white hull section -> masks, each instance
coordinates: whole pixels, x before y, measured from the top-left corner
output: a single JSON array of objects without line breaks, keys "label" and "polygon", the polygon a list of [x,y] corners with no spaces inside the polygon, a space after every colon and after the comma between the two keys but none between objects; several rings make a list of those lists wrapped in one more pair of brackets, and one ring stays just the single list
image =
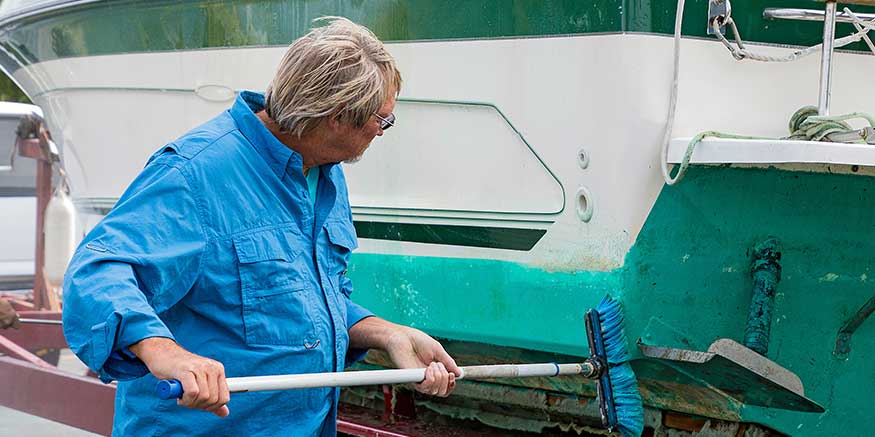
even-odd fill
[{"label": "white hull section", "polygon": [[[361,162],[346,168],[356,219],[372,221],[550,229],[531,251],[476,248],[363,239],[363,252],[501,259],[536,265],[551,270],[610,270],[620,267],[663,186],[659,155],[668,106],[672,64],[672,39],[666,36],[617,34],[574,37],[407,43],[390,44],[405,80],[398,109],[398,126],[376,141]],[[49,124],[64,153],[64,158],[80,208],[96,202],[111,205],[156,149],[230,106],[234,89],[264,90],[286,48],[272,47],[133,54],[64,59],[35,64],[15,75],[27,88],[43,90],[32,97],[49,115]],[[690,137],[704,130],[773,137],[786,135],[787,119],[800,107],[817,103],[819,55],[791,63],[736,62],[716,41],[683,40],[678,110],[673,137]],[[875,57],[841,53],[835,58],[831,113],[875,110],[875,87],[864,87],[875,70]],[[758,50],[785,55],[791,49],[757,46]],[[581,150],[589,161],[583,169]],[[589,208],[591,220],[581,220]]]}]

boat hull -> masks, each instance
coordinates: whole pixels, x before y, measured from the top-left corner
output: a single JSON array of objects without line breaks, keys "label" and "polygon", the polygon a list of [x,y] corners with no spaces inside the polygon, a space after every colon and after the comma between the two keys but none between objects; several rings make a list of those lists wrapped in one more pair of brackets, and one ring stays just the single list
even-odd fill
[{"label": "boat hull", "polygon": [[[356,285],[354,299],[385,318],[420,328],[451,342],[490,345],[477,356],[486,361],[506,347],[523,350],[520,360],[546,353],[586,356],[583,314],[609,292],[624,303],[629,337],[647,344],[704,351],[717,338],[743,339],[751,294],[751,248],[770,237],[780,240],[783,270],[774,303],[768,358],[800,376],[807,397],[828,408],[825,414],[802,413],[719,400],[706,403],[678,395],[685,389],[669,376],[648,374],[648,360],[637,350],[635,368],[645,373],[641,388],[648,407],[737,422],[755,422],[792,435],[835,435],[862,431],[873,410],[869,402],[875,337],[865,323],[853,337],[850,354],[834,354],[839,329],[872,297],[869,273],[874,263],[872,169],[850,165],[694,166],[678,186],[664,186],[659,167],[673,62],[670,13],[658,13],[664,2],[641,2],[614,16],[614,2],[546,2],[509,11],[489,2],[476,2],[481,18],[461,17],[470,5],[450,13],[436,2],[401,2],[363,12],[350,1],[312,11],[302,3],[206,2],[197,13],[197,2],[131,4],[113,10],[97,3],[2,24],[7,69],[47,115],[52,132],[60,145],[86,231],[111,207],[153,151],[227,108],[239,89],[264,90],[288,42],[320,14],[344,14],[372,26],[387,42],[406,80],[397,108],[398,126],[375,141],[362,162],[345,167],[360,245],[348,272]],[[675,137],[690,137],[705,129],[773,137],[786,136],[786,121],[797,108],[816,103],[819,66],[816,56],[783,65],[734,61],[721,44],[684,24]],[[875,88],[866,85],[875,65],[873,57],[850,51],[836,57],[832,112],[874,111]],[[101,43],[75,20],[97,23],[144,13],[184,17],[171,23],[192,24],[191,36],[177,27],[154,28],[153,42],[141,37],[150,33],[131,27],[132,36]],[[756,42],[810,44],[817,38],[816,24],[775,24],[773,34],[755,16],[754,3],[733,4]],[[581,382],[540,389],[591,397],[591,386]],[[774,55],[792,53],[792,47],[752,45]],[[285,13],[292,25],[265,18]]]}]

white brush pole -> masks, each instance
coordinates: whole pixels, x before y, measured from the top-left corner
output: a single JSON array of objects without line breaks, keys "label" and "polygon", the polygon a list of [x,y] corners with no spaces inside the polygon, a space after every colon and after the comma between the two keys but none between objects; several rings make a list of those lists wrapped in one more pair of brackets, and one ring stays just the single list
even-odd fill
[{"label": "white brush pole", "polygon": [[[240,392],[279,390],[324,387],[342,387],[368,385],[419,383],[425,379],[426,368],[404,369],[301,374],[227,378],[228,389],[233,393]],[[560,364],[551,363],[540,364],[492,365],[462,367],[462,376],[455,379],[483,379],[517,377],[550,377],[559,375],[590,374],[594,373],[593,365],[586,363]]]}]

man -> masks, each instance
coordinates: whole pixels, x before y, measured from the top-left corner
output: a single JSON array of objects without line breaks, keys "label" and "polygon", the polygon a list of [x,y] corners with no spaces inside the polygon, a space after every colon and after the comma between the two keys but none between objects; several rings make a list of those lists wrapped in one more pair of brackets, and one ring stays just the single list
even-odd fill
[{"label": "man", "polygon": [[[159,150],[101,223],[84,239],[72,260],[65,279],[64,328],[70,346],[104,381],[119,380],[115,410],[114,435],[335,435],[338,389],[316,389],[228,394],[225,377],[341,371],[371,348],[384,349],[398,367],[427,367],[426,380],[417,386],[418,390],[443,397],[451,392],[459,369],[440,344],[422,332],[381,320],[349,299],[352,287],[346,271],[351,251],[357,247],[344,177],[339,162],[359,159],[372,140],[394,124],[393,107],[402,81],[391,56],[370,31],[343,18],[329,18],[326,26],[314,29],[290,46],[264,96],[243,91],[231,109]],[[158,400],[154,394],[156,380],[172,378],[181,380],[185,394],[178,404]]]}]

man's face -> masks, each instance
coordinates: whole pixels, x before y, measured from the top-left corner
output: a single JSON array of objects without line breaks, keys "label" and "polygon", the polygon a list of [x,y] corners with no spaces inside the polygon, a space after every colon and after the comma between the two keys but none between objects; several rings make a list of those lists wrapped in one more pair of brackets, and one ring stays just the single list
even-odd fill
[{"label": "man's face", "polygon": [[[381,122],[378,117],[371,115],[366,123],[363,127],[359,128],[347,125],[342,125],[339,129],[336,145],[337,152],[340,155],[338,161],[353,163],[359,161],[375,136],[382,136]],[[383,105],[378,109],[377,113],[380,117],[387,118],[394,110],[396,101],[395,90],[391,90],[389,97]]]}]

